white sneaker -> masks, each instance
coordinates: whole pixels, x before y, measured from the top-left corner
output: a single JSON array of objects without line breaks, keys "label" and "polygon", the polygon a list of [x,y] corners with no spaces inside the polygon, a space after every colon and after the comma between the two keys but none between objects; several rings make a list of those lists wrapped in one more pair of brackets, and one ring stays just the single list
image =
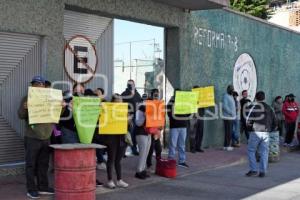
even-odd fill
[{"label": "white sneaker", "polygon": [[227,151],[233,151],[235,149],[232,147],[227,147]]},{"label": "white sneaker", "polygon": [[232,147],[223,147],[223,150],[226,151],[233,151],[235,149]]},{"label": "white sneaker", "polygon": [[98,166],[96,168],[99,170],[106,170],[106,165],[103,161],[102,163],[96,165]]},{"label": "white sneaker", "polygon": [[116,187],[116,186],[112,180],[110,180],[106,185],[108,188],[113,189]]},{"label": "white sneaker", "polygon": [[124,188],[126,188],[130,185],[128,184],[122,180],[118,180],[120,181],[117,181],[116,185],[119,187]]}]

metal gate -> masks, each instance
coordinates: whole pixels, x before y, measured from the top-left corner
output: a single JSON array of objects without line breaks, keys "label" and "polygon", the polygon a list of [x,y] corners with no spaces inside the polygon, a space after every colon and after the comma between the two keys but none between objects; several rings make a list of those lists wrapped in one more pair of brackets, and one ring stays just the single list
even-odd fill
[{"label": "metal gate", "polygon": [[40,74],[41,70],[41,54],[40,37],[38,36],[21,34],[0,32],[0,165],[3,164],[12,163],[20,161],[24,161],[24,148],[22,136],[24,135],[24,122],[19,119],[17,113],[20,102],[23,96],[27,94],[27,90],[32,77],[37,74]]}]

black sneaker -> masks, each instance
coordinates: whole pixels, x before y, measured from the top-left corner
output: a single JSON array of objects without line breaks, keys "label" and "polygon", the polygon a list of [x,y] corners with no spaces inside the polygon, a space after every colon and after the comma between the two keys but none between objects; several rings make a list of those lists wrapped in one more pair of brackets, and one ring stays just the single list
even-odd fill
[{"label": "black sneaker", "polygon": [[27,197],[31,198],[32,199],[36,199],[40,198],[39,193],[36,191],[28,191],[27,193]]},{"label": "black sneaker", "polygon": [[255,171],[248,171],[250,172],[246,173],[246,176],[250,177],[253,176],[257,176],[257,172]]},{"label": "black sneaker", "polygon": [[179,163],[178,166],[185,168],[189,168],[189,167],[185,162],[183,163]]},{"label": "black sneaker", "polygon": [[259,175],[259,177],[263,178],[264,176],[265,178],[265,173],[264,172],[260,172]]},{"label": "black sneaker", "polygon": [[43,195],[53,195],[54,193],[54,189],[52,188],[48,188],[46,189],[40,190],[39,189],[38,194]]},{"label": "black sneaker", "polygon": [[204,150],[202,149],[196,149],[197,152],[204,153]]},{"label": "black sneaker", "polygon": [[145,178],[149,178],[150,176],[147,172],[146,170],[142,171],[141,173]]},{"label": "black sneaker", "polygon": [[103,183],[96,179],[96,187],[103,186]]},{"label": "black sneaker", "polygon": [[139,179],[143,179],[142,180],[146,179],[146,178],[143,174],[142,172],[136,172],[135,177]]}]

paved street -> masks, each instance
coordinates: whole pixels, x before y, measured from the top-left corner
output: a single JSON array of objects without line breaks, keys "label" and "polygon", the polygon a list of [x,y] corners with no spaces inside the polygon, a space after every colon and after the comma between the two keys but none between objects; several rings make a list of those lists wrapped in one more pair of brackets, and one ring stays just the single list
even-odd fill
[{"label": "paved street", "polygon": [[300,199],[300,166],[300,153],[285,153],[280,163],[270,164],[269,172],[265,178],[253,177],[250,178],[243,175],[247,172],[247,164],[245,163],[234,166],[222,168],[184,175],[174,180],[167,180],[147,185],[109,193],[98,195],[97,199],[115,200],[120,199],[128,199],[132,200],[136,199],[141,200],[164,199],[176,200],[209,199],[218,199],[222,200],[229,199],[261,199],[266,200],[270,199],[274,200],[285,199]]}]

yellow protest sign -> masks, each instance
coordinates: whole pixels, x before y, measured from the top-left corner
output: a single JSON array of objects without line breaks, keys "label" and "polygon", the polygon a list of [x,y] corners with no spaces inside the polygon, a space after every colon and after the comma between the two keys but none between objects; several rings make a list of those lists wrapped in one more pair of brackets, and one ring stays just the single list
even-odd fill
[{"label": "yellow protest sign", "polygon": [[198,108],[197,104],[198,100],[198,94],[197,92],[183,91],[177,91],[176,93],[175,100],[174,113],[177,114],[187,114],[196,113]]},{"label": "yellow protest sign", "polygon": [[126,134],[128,130],[128,104],[126,103],[112,103],[104,102],[106,103],[102,103],[102,109],[100,117],[99,126],[99,134],[106,134],[113,135],[122,134]]},{"label": "yellow protest sign", "polygon": [[198,92],[198,107],[200,108],[204,108],[211,107],[215,106],[215,99],[214,90],[214,86],[208,86],[210,87],[205,87],[192,89],[193,92]]},{"label": "yellow protest sign", "polygon": [[62,92],[63,91],[50,88],[29,87],[28,94],[27,104],[28,106],[29,124],[50,123],[58,123],[60,118],[62,107],[62,102],[63,98],[62,96]]}]

